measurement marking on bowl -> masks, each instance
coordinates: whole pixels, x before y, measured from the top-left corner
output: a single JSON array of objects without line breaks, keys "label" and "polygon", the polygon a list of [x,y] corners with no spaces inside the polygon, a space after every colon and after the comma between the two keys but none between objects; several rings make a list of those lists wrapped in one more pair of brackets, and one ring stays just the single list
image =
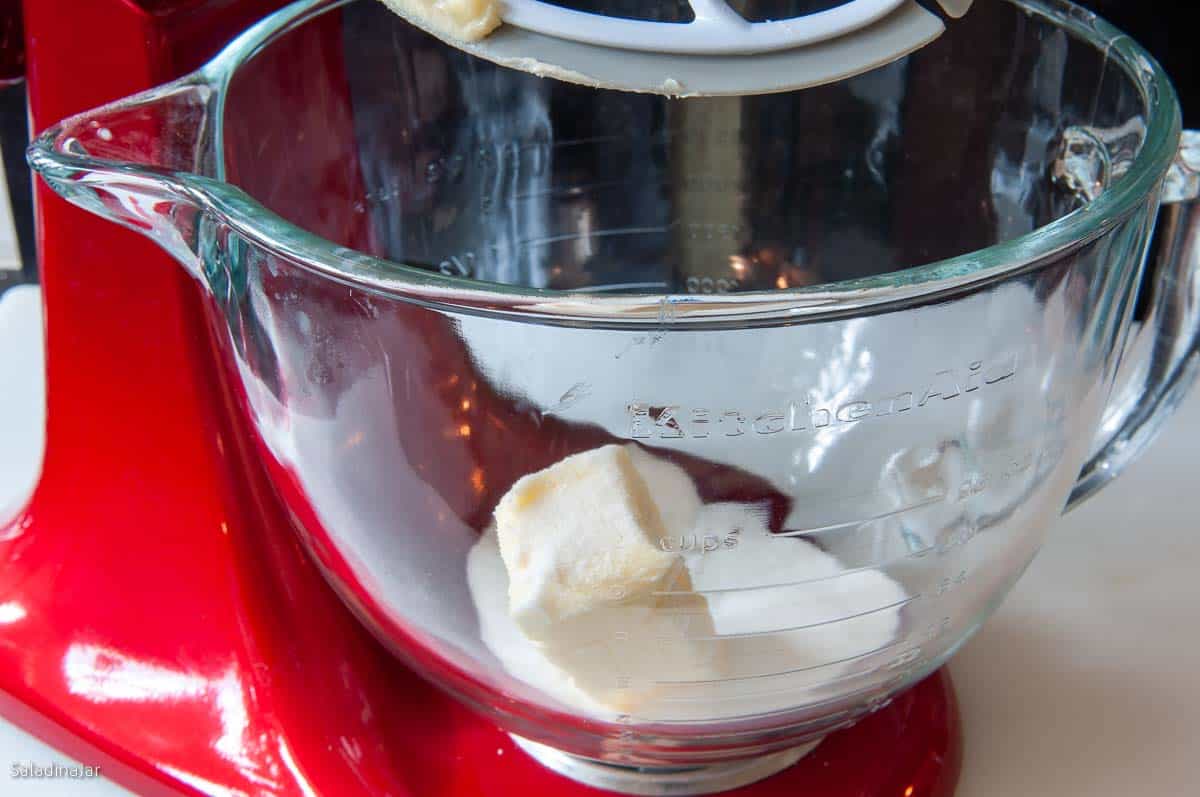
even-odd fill
[{"label": "measurement marking on bowl", "polygon": [[629,185],[629,180],[616,180],[612,181],[603,181],[584,184],[562,185],[538,191],[523,192],[512,197],[513,201],[542,198],[547,196],[564,195],[569,197],[578,195],[584,192],[610,188],[625,187]]},{"label": "measurement marking on bowl", "polygon": [[685,636],[682,641],[689,641],[708,642],[732,639],[762,637],[831,625],[903,607],[920,599],[922,596],[919,592],[917,595],[880,607],[823,621],[770,630],[690,637]]},{"label": "measurement marking on bowl", "polygon": [[652,683],[659,686],[695,686],[759,680],[790,675],[842,664],[861,659],[875,654],[894,645],[900,645],[899,641],[868,652],[828,662],[780,671],[739,676],[733,676],[711,679],[657,680]]},{"label": "measurement marking on bowl", "polygon": [[577,382],[564,392],[555,405],[540,412],[544,416],[555,415],[577,404],[592,394],[592,386],[587,382]]},{"label": "measurement marking on bowl", "polygon": [[[690,696],[664,696],[656,699],[662,702],[684,703],[737,700],[766,697],[787,692],[794,692],[797,687],[793,683],[786,686],[759,691],[750,691],[740,690],[731,694],[720,695],[706,694]],[[904,645],[905,640],[895,640],[884,645],[850,657],[806,668],[812,670],[842,665],[855,661],[870,658]],[[836,678],[827,679],[813,685],[823,688],[846,681],[854,680],[862,677],[863,673],[859,672]],[[687,682],[657,682],[661,686],[686,687],[706,684]],[[822,701],[813,705],[820,705],[830,702],[836,702],[836,697],[828,701]],[[721,717],[726,720],[738,719],[735,717]],[[761,716],[758,714],[750,714],[747,718]]]},{"label": "measurement marking on bowl", "polygon": [[951,551],[969,541],[974,535],[943,544],[929,545],[910,553],[877,563],[846,569],[836,574],[789,582],[687,591],[657,591],[650,594],[654,596],[682,596],[730,594],[760,590],[792,588],[830,581],[871,571],[876,571],[889,566],[913,559],[918,559],[933,553],[943,554]]},{"label": "measurement marking on bowl", "polygon": [[[668,231],[669,227],[655,226],[657,227],[634,227],[621,229],[601,230],[593,232],[587,237],[592,238],[597,238],[633,234],[663,233]],[[525,239],[516,242],[515,247],[527,247],[538,246],[561,242],[577,240],[583,236],[572,232],[571,234]]]},{"label": "measurement marking on bowl", "polygon": [[938,583],[933,594],[935,598],[939,598],[958,587],[966,583],[969,577],[969,572],[966,568],[955,575],[943,577]]},{"label": "measurement marking on bowl", "polygon": [[941,502],[947,497],[947,493],[940,493],[915,504],[885,512],[868,518],[803,529],[789,529],[771,535],[771,539],[794,537],[843,529],[857,527],[920,509]]},{"label": "measurement marking on bowl", "polygon": [[556,149],[574,146],[593,144],[632,141],[632,136],[622,135],[606,135],[604,136],[598,136],[559,140],[555,141],[552,146]]},{"label": "measurement marking on bowl", "polygon": [[621,283],[592,286],[588,286],[571,289],[576,293],[597,293],[614,292],[624,290],[635,290],[658,291],[665,290],[670,287],[668,283],[663,281],[651,281],[647,282],[639,282]]},{"label": "measurement marking on bowl", "polygon": [[655,597],[670,596],[717,595],[772,589],[791,588],[830,581],[866,572],[879,570],[909,560],[922,558],[931,554],[945,555],[970,542],[983,531],[983,527],[976,519],[966,519],[949,534],[946,539],[889,559],[845,569],[834,574],[792,581],[742,586],[692,590],[688,591],[672,590],[661,590],[650,593]]},{"label": "measurement marking on bowl", "polygon": [[[763,698],[785,693],[795,694],[797,687],[794,683],[782,687],[759,691],[739,690],[731,694],[715,695],[710,691],[700,695],[690,696],[663,696],[656,699],[662,703],[693,703],[697,702],[714,703],[725,701]],[[888,666],[889,670],[895,670],[896,661],[904,660],[909,662],[908,671],[912,670],[912,652],[926,650],[920,646],[908,647],[908,640],[899,638],[878,647],[845,659],[818,666],[823,667],[843,665],[852,661],[867,659],[899,647],[906,647],[905,651],[892,659]],[[867,673],[853,672],[842,676],[823,680],[811,686],[822,689],[845,682],[862,679]],[[938,630],[921,640],[922,645],[932,642],[946,633],[949,626],[949,618],[945,618],[941,623],[934,624]],[[759,712],[742,715],[721,717],[728,722],[740,719],[760,719],[764,716],[786,713],[792,709],[781,709],[765,715]],[[832,698],[805,705],[810,709],[838,702],[853,695]],[[688,720],[656,720],[661,722],[682,723]],[[689,684],[671,684],[687,688]],[[882,703],[890,702],[890,697]],[[870,687],[865,691],[874,691]]]},{"label": "measurement marking on bowl", "polygon": [[[741,592],[753,592],[757,589],[785,589],[832,581],[872,570],[878,570],[913,559],[918,559],[935,552],[942,553],[954,550],[960,543],[943,545],[927,545],[921,549],[875,563],[860,565],[856,568],[849,568],[827,576],[817,576],[810,579],[801,579],[797,581],[782,581],[774,583],[763,583],[742,587],[714,587],[710,589],[691,589],[691,591],[674,591],[670,589],[649,593],[658,598],[666,595],[724,595]],[[961,540],[964,544],[975,535]]]},{"label": "measurement marking on bowl", "polygon": [[[702,140],[710,145],[731,146],[739,144],[741,140],[740,134],[735,131],[711,130],[707,129],[695,131],[680,129],[664,129],[644,140],[653,147],[661,148],[675,142],[687,139]],[[570,139],[559,139],[549,142],[544,139],[519,138],[513,143],[520,146],[543,145],[547,143],[554,149],[584,145],[611,143],[633,143],[639,140],[636,136],[629,134],[588,136]],[[491,139],[483,139],[482,144]]]}]

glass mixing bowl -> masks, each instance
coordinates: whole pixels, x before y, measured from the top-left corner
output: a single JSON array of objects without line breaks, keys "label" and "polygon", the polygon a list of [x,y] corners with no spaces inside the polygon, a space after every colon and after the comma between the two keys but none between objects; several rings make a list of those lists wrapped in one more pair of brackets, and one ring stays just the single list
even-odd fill
[{"label": "glass mixing bowl", "polygon": [[[30,162],[58,193],[158,241],[204,286],[266,468],[308,548],[345,601],[404,661],[512,731],[539,760],[581,779],[631,791],[704,790],[747,781],[794,760],[817,739],[866,715],[943,663],[1003,599],[1060,513],[1107,481],[1142,448],[1189,383],[1197,362],[1196,139],[1182,131],[1169,81],[1142,49],[1100,20],[1062,0],[982,3],[936,42],[893,64],[837,84],[790,94],[684,100],[593,90],[496,67],[429,39],[371,0],[304,0],[264,20],[201,70],[179,81],[63,122],[36,140]],[[584,453],[595,480],[559,478],[551,522],[565,536],[526,551],[542,570],[526,571],[499,547],[492,513],[518,480]],[[510,572],[537,594],[590,585],[578,574],[636,547],[675,575],[644,590],[619,573],[584,597],[582,613],[531,632],[509,612]],[[637,541],[608,512],[633,496],[643,515]],[[1166,219],[1146,257],[1162,198]]]}]

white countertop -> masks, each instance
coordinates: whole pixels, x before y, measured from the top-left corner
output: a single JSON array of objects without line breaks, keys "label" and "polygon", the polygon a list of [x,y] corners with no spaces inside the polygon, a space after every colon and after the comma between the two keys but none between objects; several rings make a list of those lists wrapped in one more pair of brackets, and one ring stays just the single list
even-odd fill
[{"label": "white countertop", "polygon": [[1129,797],[1136,795],[1178,797],[1200,793],[1200,393],[1194,390],[1145,455],[1108,487],[1062,520],[1004,604],[951,663],[964,720],[966,752],[959,797],[1027,796]]},{"label": "white countertop", "polygon": [[[951,664],[963,713],[966,753],[958,797],[1177,796],[1200,793],[1200,520],[1200,392],[1193,393],[1149,452],[1111,486],[1059,523],[1043,550],[998,612]],[[19,288],[0,296],[0,440],[13,441],[30,428],[40,429],[42,393],[40,352],[41,318],[36,288]],[[0,794],[10,797],[113,797],[129,793],[104,780],[11,780],[12,762],[72,764],[71,760],[0,720]],[[33,482],[41,454],[24,445],[0,447],[0,509],[11,505]]]}]

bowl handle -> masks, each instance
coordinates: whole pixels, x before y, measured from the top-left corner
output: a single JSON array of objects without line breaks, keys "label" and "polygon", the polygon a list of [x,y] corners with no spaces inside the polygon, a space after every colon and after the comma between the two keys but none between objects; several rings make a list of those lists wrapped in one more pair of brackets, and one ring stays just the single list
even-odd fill
[{"label": "bowl handle", "polygon": [[1114,478],[1151,443],[1182,399],[1200,370],[1200,200],[1200,131],[1184,131],[1176,158],[1165,179],[1156,233],[1158,256],[1151,265],[1154,284],[1147,316],[1142,323],[1143,334],[1132,339],[1126,351],[1142,342],[1149,350],[1146,365],[1119,395],[1107,414],[1098,451],[1085,465],[1065,505],[1069,512]]},{"label": "bowl handle", "polygon": [[58,193],[75,204],[152,238],[197,276],[200,270],[196,252],[196,226],[206,203],[203,185],[215,173],[213,132],[210,125],[216,92],[199,72],[176,81],[99,108],[66,119],[37,136],[26,154],[31,167]]}]

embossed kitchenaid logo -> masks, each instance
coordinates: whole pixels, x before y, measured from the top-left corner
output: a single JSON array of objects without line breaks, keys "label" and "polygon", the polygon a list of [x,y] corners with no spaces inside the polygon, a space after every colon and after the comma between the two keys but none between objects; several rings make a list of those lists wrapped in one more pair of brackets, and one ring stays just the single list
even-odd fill
[{"label": "embossed kitchenaid logo", "polygon": [[661,405],[644,401],[634,401],[627,405],[629,423],[627,435],[633,439],[699,439],[711,437],[770,436],[785,433],[812,432],[831,427],[894,417],[968,394],[1012,378],[1017,371],[1018,361],[1016,354],[1008,354],[986,361],[975,361],[962,368],[952,368],[939,371],[918,388],[873,398],[862,398],[834,403],[820,403],[807,399],[790,401],[785,406],[762,409],[687,406],[681,404]]}]

